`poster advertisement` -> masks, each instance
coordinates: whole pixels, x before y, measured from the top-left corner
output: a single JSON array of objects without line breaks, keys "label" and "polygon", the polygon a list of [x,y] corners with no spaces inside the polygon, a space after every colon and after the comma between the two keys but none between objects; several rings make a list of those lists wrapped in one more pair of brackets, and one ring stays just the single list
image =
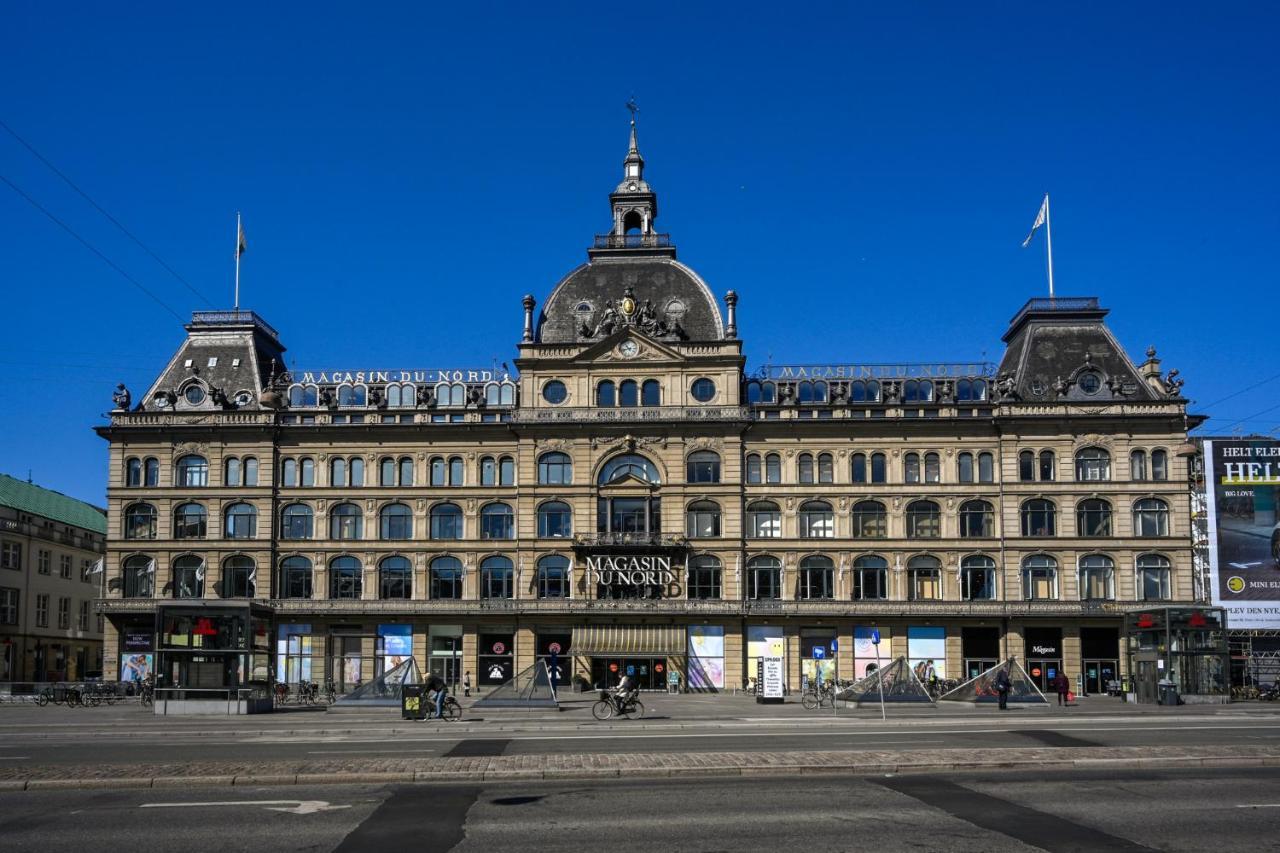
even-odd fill
[{"label": "poster advertisement", "polygon": [[782,657],[763,657],[761,661],[762,682],[758,693],[766,699],[782,699],[784,691],[784,662]]},{"label": "poster advertisement", "polygon": [[[877,667],[877,650],[872,641],[875,628],[871,626],[855,626],[853,650],[854,660],[854,678],[863,678]],[[884,665],[890,658],[889,634],[887,630],[881,629],[880,658],[879,665]]]},{"label": "poster advertisement", "polygon": [[771,656],[785,659],[785,649],[784,632],[781,626],[765,625],[767,626],[747,626],[747,670],[748,676],[751,681],[757,680],[759,663],[765,658]]},{"label": "poster advertisement", "polygon": [[719,690],[724,688],[724,628],[720,626],[701,625],[688,627],[688,688],[694,690]]},{"label": "poster advertisement", "polygon": [[1280,629],[1280,528],[1277,516],[1277,503],[1280,498],[1280,440],[1207,440],[1203,443],[1206,477],[1211,596],[1213,605],[1226,607],[1230,629]]},{"label": "poster advertisement", "polygon": [[378,626],[378,632],[381,643],[384,659],[382,672],[387,672],[399,665],[412,656],[412,625],[391,624]]},{"label": "poster advertisement", "polygon": [[945,628],[929,626],[909,626],[907,630],[908,648],[908,663],[922,683],[927,683],[931,675],[935,675],[939,679],[946,678]]},{"label": "poster advertisement", "polygon": [[120,681],[125,682],[141,682],[154,672],[154,655],[150,653],[127,653],[122,656],[121,660]]},{"label": "poster advertisement", "polygon": [[835,636],[831,634],[823,635],[804,635],[801,639],[801,673],[803,681],[811,686],[820,681],[824,683],[836,678]]}]

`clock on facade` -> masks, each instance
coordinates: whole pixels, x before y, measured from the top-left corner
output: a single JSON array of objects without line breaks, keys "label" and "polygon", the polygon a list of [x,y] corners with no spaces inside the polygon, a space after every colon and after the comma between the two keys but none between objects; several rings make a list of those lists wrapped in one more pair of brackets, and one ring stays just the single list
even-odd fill
[{"label": "clock on facade", "polygon": [[637,355],[641,349],[636,341],[628,339],[619,344],[618,350],[621,355],[626,358],[631,358]]}]

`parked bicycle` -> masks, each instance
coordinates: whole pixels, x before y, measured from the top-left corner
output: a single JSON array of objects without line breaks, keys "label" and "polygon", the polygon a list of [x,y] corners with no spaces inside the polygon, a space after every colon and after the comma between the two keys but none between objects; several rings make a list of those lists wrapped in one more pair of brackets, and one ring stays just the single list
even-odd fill
[{"label": "parked bicycle", "polygon": [[835,708],[837,684],[833,681],[829,680],[817,685],[812,685],[802,694],[801,703],[806,710],[816,710],[821,708],[825,705]]},{"label": "parked bicycle", "polygon": [[599,699],[593,704],[592,709],[593,716],[598,720],[606,720],[614,716],[618,716],[627,719],[634,717],[638,719],[644,716],[644,704],[637,698],[621,701],[613,691],[602,691]]}]

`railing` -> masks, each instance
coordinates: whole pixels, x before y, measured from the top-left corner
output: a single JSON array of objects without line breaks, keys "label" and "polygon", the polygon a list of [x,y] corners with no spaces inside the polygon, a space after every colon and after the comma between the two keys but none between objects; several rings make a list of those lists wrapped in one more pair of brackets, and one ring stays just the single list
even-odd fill
[{"label": "railing", "polygon": [[670,234],[627,234],[621,235],[613,234],[595,235],[594,248],[601,249],[667,248],[671,247]]},{"label": "railing", "polygon": [[752,417],[749,407],[734,406],[652,406],[654,407],[621,408],[560,407],[516,410],[513,419],[516,423],[575,422],[618,423],[678,421],[742,421]]},{"label": "railing", "polygon": [[251,325],[278,339],[278,332],[257,314],[253,311],[241,310],[224,310],[220,311],[195,311],[192,315],[192,323],[202,325]]},{"label": "railing", "polygon": [[687,537],[682,535],[647,532],[606,532],[602,533],[582,533],[574,535],[574,547],[625,546],[659,548],[687,548]]},{"label": "railing", "polygon": [[1028,314],[1034,312],[1072,312],[1101,310],[1098,297],[1055,297],[1051,298],[1039,297],[1030,299],[1024,305],[1014,316],[1010,323],[1011,327],[1015,326]]}]

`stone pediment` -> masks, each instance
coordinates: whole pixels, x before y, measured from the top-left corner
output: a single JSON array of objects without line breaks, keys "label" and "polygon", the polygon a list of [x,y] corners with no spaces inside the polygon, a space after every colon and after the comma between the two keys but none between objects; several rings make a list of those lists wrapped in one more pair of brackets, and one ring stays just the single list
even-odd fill
[{"label": "stone pediment", "polygon": [[626,327],[599,341],[585,348],[574,357],[573,361],[577,363],[640,363],[660,361],[683,361],[687,360],[683,354],[665,344],[647,336],[632,327]]},{"label": "stone pediment", "polygon": [[657,490],[659,486],[633,474],[628,473],[600,486],[599,492],[624,493],[634,493],[639,492],[648,493]]}]

